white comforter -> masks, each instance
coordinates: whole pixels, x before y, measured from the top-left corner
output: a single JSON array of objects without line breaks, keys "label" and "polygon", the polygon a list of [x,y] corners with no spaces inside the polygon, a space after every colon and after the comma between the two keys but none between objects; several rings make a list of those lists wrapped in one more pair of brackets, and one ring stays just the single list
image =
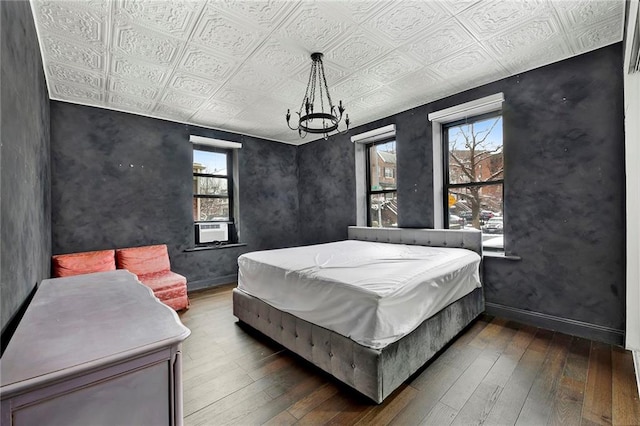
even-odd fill
[{"label": "white comforter", "polygon": [[399,339],[412,331],[422,322],[442,309],[480,286],[479,271],[480,256],[473,251],[456,248],[441,248],[349,240],[332,243],[248,253],[238,258],[239,270],[238,289],[262,300],[276,308],[343,335],[365,346],[381,348]]}]

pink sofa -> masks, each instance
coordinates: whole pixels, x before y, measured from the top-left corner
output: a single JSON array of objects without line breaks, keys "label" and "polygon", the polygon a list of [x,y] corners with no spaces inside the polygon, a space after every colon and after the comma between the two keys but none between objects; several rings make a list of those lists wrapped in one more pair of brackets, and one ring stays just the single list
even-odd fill
[{"label": "pink sofa", "polygon": [[130,248],[116,249],[115,255],[116,259],[116,264],[119,269],[125,269],[137,275],[139,280],[145,285],[151,288],[157,298],[167,305],[178,311],[189,307],[189,301],[187,295],[187,281],[185,277],[171,271],[167,247],[168,246],[164,245],[156,245]]}]

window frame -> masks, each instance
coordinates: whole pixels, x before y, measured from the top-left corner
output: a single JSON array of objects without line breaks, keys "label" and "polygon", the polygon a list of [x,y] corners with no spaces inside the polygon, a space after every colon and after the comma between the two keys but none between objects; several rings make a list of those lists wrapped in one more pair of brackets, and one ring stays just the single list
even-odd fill
[{"label": "window frame", "polygon": [[[226,175],[203,173],[192,173],[193,177],[208,177],[228,180],[227,181],[227,195],[219,195],[199,194],[193,193],[193,200],[200,199],[228,199],[228,218],[225,220],[197,220],[194,218],[194,224],[205,223],[234,223],[234,192],[233,169],[233,149],[221,148],[196,144],[194,143],[192,147],[194,151],[214,152],[215,153],[225,154],[226,158],[227,171]],[[231,240],[231,234],[227,237]],[[192,164],[194,163],[192,153]]]},{"label": "window frame", "polygon": [[[365,146],[366,168],[366,177],[366,215],[367,227],[372,227],[371,214],[371,196],[380,194],[395,193],[397,198],[398,194],[397,175],[397,170],[393,177],[396,181],[396,185],[395,189],[371,190],[371,150],[374,146],[381,145],[391,142],[396,142],[395,134],[391,137],[382,139],[374,142],[368,143]],[[396,170],[397,168],[397,161],[396,163]],[[383,172],[383,178],[384,176],[384,170]]]},{"label": "window frame", "polygon": [[[501,109],[488,112],[475,114],[465,118],[441,124],[442,152],[443,182],[442,204],[444,213],[443,218],[444,229],[450,229],[449,216],[449,191],[453,188],[488,187],[500,185],[502,194],[502,210],[503,224],[505,215],[504,178],[505,174],[504,161],[505,150],[504,135],[504,120],[503,111]],[[479,182],[450,183],[449,154],[449,128],[460,126],[499,117],[502,118],[502,155],[503,165],[502,178]],[[495,251],[505,251],[504,236],[504,225],[503,228],[503,248]],[[494,251],[486,246],[484,249],[490,251]]]}]

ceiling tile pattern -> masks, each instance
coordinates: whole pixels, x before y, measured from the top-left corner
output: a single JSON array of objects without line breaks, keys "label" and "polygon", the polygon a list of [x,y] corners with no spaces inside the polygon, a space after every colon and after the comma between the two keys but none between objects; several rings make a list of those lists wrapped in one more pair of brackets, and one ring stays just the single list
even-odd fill
[{"label": "ceiling tile pattern", "polygon": [[144,63],[131,58],[126,58],[113,53],[109,58],[113,67],[109,78],[120,77],[130,80],[132,84],[136,82],[139,84],[153,84],[161,90],[166,79],[169,73],[169,68],[156,66],[148,63]]},{"label": "ceiling tile pattern", "polygon": [[292,144],[315,140],[310,134],[304,141],[286,127],[285,110],[298,111],[308,81],[311,52],[322,51],[333,102],[343,101],[354,127],[473,87],[581,54],[623,40],[624,0],[337,0],[333,1],[237,0],[31,0],[41,45],[46,78],[51,99],[84,104],[252,135]]}]

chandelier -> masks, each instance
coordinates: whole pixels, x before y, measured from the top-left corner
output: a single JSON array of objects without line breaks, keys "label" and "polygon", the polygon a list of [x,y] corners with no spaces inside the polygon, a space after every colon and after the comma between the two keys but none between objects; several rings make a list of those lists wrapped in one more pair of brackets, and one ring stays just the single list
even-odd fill
[{"label": "chandelier", "polygon": [[304,99],[298,112],[298,122],[296,127],[292,127],[290,121],[291,115],[290,110],[287,110],[286,118],[288,126],[291,130],[298,131],[299,137],[304,138],[307,133],[318,134],[323,134],[326,140],[331,132],[336,131],[339,133],[346,133],[349,129],[349,117],[346,113],[345,120],[346,130],[342,132],[338,129],[339,123],[341,122],[345,109],[340,99],[337,109],[331,99],[326,79],[322,60],[323,54],[317,52],[311,54],[312,64]]}]

